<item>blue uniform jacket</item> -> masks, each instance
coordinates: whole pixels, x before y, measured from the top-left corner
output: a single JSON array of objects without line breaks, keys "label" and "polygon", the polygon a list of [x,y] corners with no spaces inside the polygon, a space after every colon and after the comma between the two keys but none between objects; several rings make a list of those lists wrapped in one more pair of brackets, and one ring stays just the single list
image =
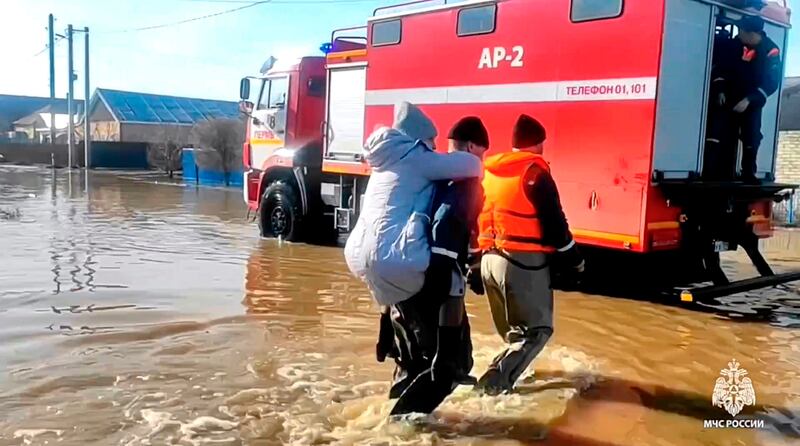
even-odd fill
[{"label": "blue uniform jacket", "polygon": [[479,252],[477,243],[478,235],[478,218],[481,211],[484,197],[480,179],[473,178],[465,180],[437,182],[432,202],[432,222],[430,235],[431,261],[426,280],[430,282],[428,288],[438,293],[447,293],[452,296],[462,297],[465,292],[465,278],[468,266],[474,262],[472,256]]}]

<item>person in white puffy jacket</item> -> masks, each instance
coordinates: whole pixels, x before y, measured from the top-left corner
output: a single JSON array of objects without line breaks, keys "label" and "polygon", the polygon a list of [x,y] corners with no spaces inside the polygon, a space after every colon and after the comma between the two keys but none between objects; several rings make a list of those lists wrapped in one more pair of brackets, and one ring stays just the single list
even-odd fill
[{"label": "person in white puffy jacket", "polygon": [[374,300],[381,306],[384,313],[388,311],[387,307],[403,301],[417,294],[422,288],[430,259],[430,247],[428,239],[430,220],[430,208],[435,181],[448,179],[457,180],[482,176],[482,162],[477,156],[466,152],[442,153],[435,152],[435,139],[438,134],[433,122],[417,107],[405,101],[395,106],[394,122],[391,128],[383,127],[375,131],[365,143],[366,159],[372,171],[365,193],[363,207],[356,224],[347,241],[344,253],[348,267],[353,275],[365,282]]}]

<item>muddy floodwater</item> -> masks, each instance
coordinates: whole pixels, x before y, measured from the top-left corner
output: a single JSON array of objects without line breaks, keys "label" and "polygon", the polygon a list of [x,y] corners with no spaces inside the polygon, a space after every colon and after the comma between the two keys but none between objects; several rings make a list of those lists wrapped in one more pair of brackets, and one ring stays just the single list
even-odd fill
[{"label": "muddy floodwater", "polygon": [[[661,303],[650,296],[628,299],[557,292],[555,334],[514,395],[481,398],[462,386],[430,418],[389,424],[385,418],[391,408],[386,397],[392,365],[374,359],[377,323],[375,308],[363,286],[348,275],[340,248],[282,244],[275,240],[259,240],[256,224],[247,221],[240,191],[186,186],[154,174],[95,172],[90,177],[34,167],[0,167],[0,445],[195,445],[359,444],[368,445],[469,444],[504,445],[529,444],[592,446],[621,445],[800,445],[800,283],[733,296],[712,307],[689,308]],[[735,357],[751,379],[757,400],[734,419],[764,422],[759,429],[704,429],[704,420],[733,420],[726,411],[711,404],[715,381]],[[473,327],[477,376],[501,347],[501,340],[492,327],[485,297],[469,295],[468,308]],[[782,232],[764,246],[776,270],[800,268],[800,233]],[[725,269],[744,276],[755,274],[743,256],[726,256]]]}]

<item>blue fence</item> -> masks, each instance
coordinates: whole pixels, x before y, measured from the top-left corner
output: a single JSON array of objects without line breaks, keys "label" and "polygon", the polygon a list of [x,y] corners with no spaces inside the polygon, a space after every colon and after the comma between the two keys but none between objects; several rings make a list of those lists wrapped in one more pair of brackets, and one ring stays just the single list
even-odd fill
[{"label": "blue fence", "polygon": [[790,225],[796,225],[800,223],[798,213],[800,213],[800,194],[794,193],[789,200],[774,204],[773,211],[773,216],[774,220],[777,224]]},{"label": "blue fence", "polygon": [[243,187],[243,171],[241,170],[226,173],[219,171],[208,169],[203,169],[197,165],[194,149],[190,148],[183,148],[182,160],[183,176],[185,181],[189,181],[201,185],[212,186]]},{"label": "blue fence", "polygon": [[92,142],[91,148],[90,163],[92,168],[129,169],[144,170],[148,169],[149,165],[147,157],[147,144],[141,143],[107,142],[103,141]]},{"label": "blue fence", "polygon": [[194,149],[190,148],[184,148],[182,151],[182,168],[183,176],[184,180],[193,182],[197,182],[198,178],[198,168],[195,160]]},{"label": "blue fence", "polygon": [[240,188],[244,186],[244,176],[243,178],[244,170],[239,170],[228,173],[228,185],[231,187],[236,187]]}]

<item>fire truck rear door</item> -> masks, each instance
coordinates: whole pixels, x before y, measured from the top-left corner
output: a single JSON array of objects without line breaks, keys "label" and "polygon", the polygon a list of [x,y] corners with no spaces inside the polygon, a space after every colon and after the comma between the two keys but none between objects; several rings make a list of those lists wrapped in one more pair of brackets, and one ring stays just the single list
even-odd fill
[{"label": "fire truck rear door", "polygon": [[[762,125],[761,130],[763,137],[757,157],[757,176],[763,178],[765,173],[775,174],[775,167],[777,159],[779,125],[780,115],[780,102],[782,89],[781,88],[768,98],[766,103],[762,109]],[[787,52],[786,51],[788,34],[787,29],[772,23],[767,22],[765,26],[764,30],[767,35],[780,49],[780,54],[785,72]]]},{"label": "fire truck rear door", "polygon": [[[662,50],[661,70],[659,75],[658,98],[655,133],[653,169],[662,173],[665,178],[689,178],[692,173],[701,173],[705,144],[706,116],[708,101],[713,40],[718,15],[723,14],[737,20],[742,15],[724,7],[696,0],[668,0],[666,4]],[[776,93],[769,97],[762,111],[762,139],[757,161],[759,178],[774,173],[780,94]],[[784,58],[787,35],[786,28],[767,22],[765,26],[765,32],[781,50],[781,54]]]},{"label": "fire truck rear door", "polygon": [[365,108],[366,74],[366,64],[353,65],[349,64],[344,67],[330,67],[329,75],[328,104],[326,116],[327,128],[325,141],[326,157],[353,160],[355,155],[361,155],[363,144]]},{"label": "fire truck rear door", "polygon": [[713,5],[692,0],[670,0],[666,2],[661,64],[658,85],[653,169],[662,172],[665,178],[686,179],[694,172],[699,172],[702,146],[704,147],[706,114],[707,88],[710,75],[710,62],[714,25]]}]

